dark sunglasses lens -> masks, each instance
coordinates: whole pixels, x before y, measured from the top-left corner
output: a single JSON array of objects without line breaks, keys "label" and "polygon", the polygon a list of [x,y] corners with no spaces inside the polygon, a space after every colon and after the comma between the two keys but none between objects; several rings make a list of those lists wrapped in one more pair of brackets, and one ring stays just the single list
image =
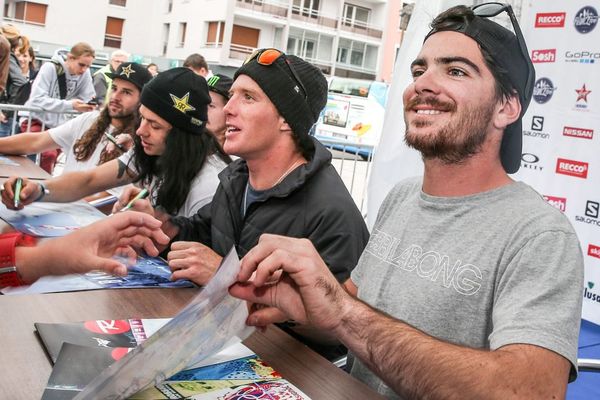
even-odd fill
[{"label": "dark sunglasses lens", "polygon": [[481,17],[492,17],[496,16],[506,9],[506,5],[498,3],[488,3],[484,4],[474,7],[473,10],[474,14]]}]

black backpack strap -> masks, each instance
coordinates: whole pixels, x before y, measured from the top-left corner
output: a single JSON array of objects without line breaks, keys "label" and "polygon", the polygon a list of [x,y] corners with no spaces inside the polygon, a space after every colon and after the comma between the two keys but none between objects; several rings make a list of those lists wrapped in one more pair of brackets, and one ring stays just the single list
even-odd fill
[{"label": "black backpack strap", "polygon": [[60,97],[61,99],[65,99],[67,95],[66,78],[65,72],[63,67],[58,61],[52,60],[51,60],[53,64],[54,63],[56,71],[59,87],[59,91]]}]

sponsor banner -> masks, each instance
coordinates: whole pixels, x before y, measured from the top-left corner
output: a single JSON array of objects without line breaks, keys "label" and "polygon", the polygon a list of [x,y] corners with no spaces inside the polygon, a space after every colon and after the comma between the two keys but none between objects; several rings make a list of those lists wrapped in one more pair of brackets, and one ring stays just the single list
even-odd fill
[{"label": "sponsor banner", "polygon": [[588,256],[594,257],[600,259],[600,246],[589,244],[588,247],[588,253],[587,251]]},{"label": "sponsor banner", "polygon": [[549,12],[547,13],[537,13],[535,19],[535,28],[560,28],[564,27],[566,16],[566,12]]},{"label": "sponsor banner", "polygon": [[544,199],[550,204],[561,211],[561,212],[565,212],[566,211],[566,207],[567,199],[562,197],[559,197],[543,195]]},{"label": "sponsor banner", "polygon": [[572,176],[580,178],[587,179],[588,169],[588,163],[572,160],[558,158],[556,166],[556,173],[561,174]]},{"label": "sponsor banner", "polygon": [[563,135],[566,136],[578,138],[589,139],[593,139],[594,131],[593,129],[578,128],[576,127],[565,126],[563,129]]},{"label": "sponsor banner", "polygon": [[533,50],[531,56],[532,62],[535,63],[552,63],[556,61],[556,49],[546,49],[542,50]]}]

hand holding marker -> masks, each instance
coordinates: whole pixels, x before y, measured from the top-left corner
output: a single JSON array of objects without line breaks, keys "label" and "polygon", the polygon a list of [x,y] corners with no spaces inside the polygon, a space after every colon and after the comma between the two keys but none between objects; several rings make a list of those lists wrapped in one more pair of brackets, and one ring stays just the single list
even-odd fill
[{"label": "hand holding marker", "polygon": [[120,210],[118,211],[121,212],[126,211],[130,209],[137,200],[143,199],[147,197],[149,193],[149,191],[145,188],[144,188],[131,200],[130,200],[128,204]]},{"label": "hand holding marker", "polygon": [[110,133],[106,132],[103,134],[120,150],[124,152],[125,150],[124,146],[123,145],[118,143],[115,137],[113,137]]},{"label": "hand holding marker", "polygon": [[17,178],[15,185],[14,202],[14,207],[17,208],[19,207],[20,199],[20,194],[22,186],[22,178]]}]

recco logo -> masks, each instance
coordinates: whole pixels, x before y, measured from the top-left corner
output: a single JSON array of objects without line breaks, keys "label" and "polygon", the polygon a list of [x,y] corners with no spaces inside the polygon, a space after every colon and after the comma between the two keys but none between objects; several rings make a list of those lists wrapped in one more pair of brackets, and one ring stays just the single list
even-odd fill
[{"label": "recco logo", "polygon": [[555,62],[556,58],[556,49],[546,49],[542,50],[533,50],[532,52],[532,56],[531,58],[533,63],[550,63]]},{"label": "recco logo", "polygon": [[588,163],[577,161],[565,159],[558,158],[556,166],[556,173],[577,177],[586,179],[588,171]]},{"label": "recco logo", "polygon": [[600,247],[595,245],[589,244],[588,249],[588,255],[592,257],[599,258],[600,258]]},{"label": "recco logo", "polygon": [[593,139],[593,136],[594,132],[592,129],[588,129],[572,127],[565,126],[563,129],[563,135],[565,136],[581,138],[589,139]]},{"label": "recco logo", "polygon": [[564,24],[566,16],[566,12],[557,12],[553,13],[540,13],[536,14],[535,27],[538,28],[549,28],[564,27]]},{"label": "recco logo", "polygon": [[562,212],[565,212],[567,199],[565,198],[556,197],[552,196],[548,196],[544,195],[544,199],[551,205],[558,209]]}]

